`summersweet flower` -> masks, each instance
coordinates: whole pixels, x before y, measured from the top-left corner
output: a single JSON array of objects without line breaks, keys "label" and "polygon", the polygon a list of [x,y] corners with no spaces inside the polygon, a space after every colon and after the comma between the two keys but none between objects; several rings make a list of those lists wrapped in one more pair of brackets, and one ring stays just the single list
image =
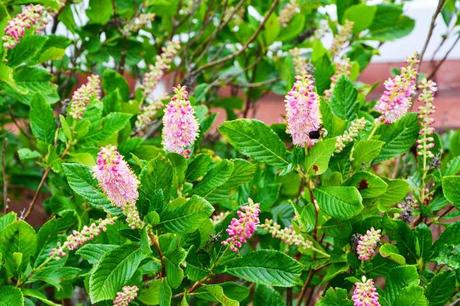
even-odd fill
[{"label": "summersweet flower", "polygon": [[139,289],[137,286],[124,286],[120,292],[117,292],[115,299],[113,301],[113,305],[116,306],[127,306],[137,297]]},{"label": "summersweet flower", "polygon": [[358,258],[362,261],[366,261],[371,259],[375,256],[377,247],[379,242],[381,238],[381,230],[376,230],[372,227],[371,229],[367,230],[366,234],[359,236],[357,243],[356,250],[357,255],[358,253]]},{"label": "summersweet flower", "polygon": [[49,16],[45,8],[41,5],[32,5],[32,4],[24,7],[21,13],[16,16],[9,21],[6,26],[4,30],[3,40],[3,44],[4,48],[9,49],[13,49],[29,29],[37,33],[44,29],[49,20]]},{"label": "summersweet flower", "polygon": [[364,275],[361,282],[356,282],[355,287],[352,298],[354,306],[380,306],[379,299],[379,295],[375,287],[372,279],[367,279]]},{"label": "summersweet flower", "polygon": [[174,95],[165,110],[165,113],[163,117],[163,130],[162,141],[164,149],[169,152],[173,152],[188,157],[190,153],[190,148],[198,136],[199,132],[199,125],[192,107],[188,98],[188,93],[185,87],[179,85],[174,90]]},{"label": "summersweet flower", "polygon": [[334,38],[333,45],[332,43],[331,49],[331,53],[333,58],[337,56],[338,55],[340,55],[346,46],[346,44],[350,37],[351,36],[354,24],[351,20],[346,20],[345,22],[340,28],[337,34]]},{"label": "summersweet flower", "polygon": [[279,17],[279,21],[282,26],[286,27],[295,15],[300,12],[300,9],[297,0],[290,0],[283,8],[280,13]]},{"label": "summersweet flower", "polygon": [[139,181],[134,173],[118,151],[115,146],[109,145],[100,149],[97,159],[97,164],[94,168],[93,173],[101,188],[112,203],[118,207],[120,207],[127,218],[128,225],[132,228],[139,228],[143,227],[143,223],[140,219],[138,212],[136,208],[136,203],[139,196],[138,189]]},{"label": "summersweet flower", "polygon": [[294,48],[289,51],[292,57],[294,69],[296,75],[303,75],[308,73],[306,60],[302,57],[301,50],[298,48]]},{"label": "summersweet flower", "polygon": [[151,124],[153,120],[157,115],[160,110],[164,107],[164,105],[162,101],[164,98],[162,97],[146,105],[142,108],[142,112],[137,116],[137,119],[135,123],[135,127],[137,132],[141,132],[142,131]]},{"label": "summersweet flower", "polygon": [[401,73],[393,78],[389,78],[384,84],[385,90],[375,107],[375,110],[381,113],[380,120],[386,124],[390,124],[396,121],[408,112],[412,102],[412,98],[416,91],[416,86],[417,72],[416,67],[419,61],[417,53],[407,58],[407,66],[401,68]]},{"label": "summersweet flower", "polygon": [[156,56],[156,60],[155,65],[149,65],[149,71],[144,75],[143,82],[143,87],[145,96],[149,96],[153,92],[161,78],[163,77],[165,71],[169,69],[172,62],[178,51],[179,51],[180,45],[178,42],[168,41],[162,49],[162,53]]},{"label": "summersweet flower", "polygon": [[273,222],[273,220],[266,219],[264,224],[261,224],[259,227],[264,229],[274,237],[274,238],[279,239],[288,245],[292,245],[301,248],[306,249],[311,248],[313,244],[310,240],[306,240],[303,236],[299,234],[291,227],[286,227],[282,229],[279,224]]},{"label": "summersweet flower", "polygon": [[71,250],[75,250],[93,239],[101,234],[101,233],[106,231],[108,225],[114,224],[116,217],[109,217],[105,219],[100,219],[89,226],[84,226],[81,231],[73,231],[71,235],[68,236],[62,246],[60,246],[51,250],[50,255],[52,257],[58,258],[66,255],[66,251]]},{"label": "summersweet flower", "polygon": [[99,76],[95,75],[90,75],[87,80],[87,83],[81,86],[74,92],[70,103],[70,107],[69,114],[73,119],[78,120],[82,118],[86,110],[87,106],[91,101],[93,99],[100,99],[101,95],[101,85]]},{"label": "summersweet flower", "polygon": [[285,99],[287,126],[287,131],[292,137],[293,144],[302,147],[306,146],[311,147],[319,140],[310,138],[310,133],[317,131],[321,128],[321,118],[319,106],[319,97],[314,88],[314,84],[312,76],[308,74],[298,76],[290,92],[286,95]]},{"label": "summersweet flower", "polygon": [[143,28],[154,20],[155,16],[155,14],[151,13],[142,13],[137,16],[131,20],[123,27],[122,31],[123,35],[128,36],[130,33],[135,32]]},{"label": "summersweet flower", "polygon": [[339,153],[344,149],[347,144],[352,142],[365,127],[366,126],[366,122],[365,118],[360,118],[352,121],[349,128],[348,129],[344,134],[337,137],[336,140],[336,146],[335,153]]},{"label": "summersweet flower", "polygon": [[433,103],[434,99],[434,95],[437,90],[436,83],[431,81],[423,80],[419,86],[421,93],[418,98],[421,104],[418,110],[418,115],[421,128],[419,132],[419,137],[417,141],[417,150],[419,155],[425,159],[425,168],[426,166],[426,159],[435,157],[431,149],[435,146],[433,134],[435,130],[433,126],[434,120],[432,116],[435,110],[435,107]]},{"label": "summersweet flower", "polygon": [[334,74],[331,78],[331,83],[330,88],[324,91],[324,95],[329,98],[331,97],[335,88],[337,82],[340,78],[342,76],[348,77],[350,76],[350,72],[351,66],[349,59],[346,57],[339,61],[334,64],[335,70]]},{"label": "summersweet flower", "polygon": [[228,245],[232,251],[237,252],[248,239],[252,236],[256,229],[259,222],[260,206],[258,203],[254,203],[250,198],[248,205],[241,206],[237,213],[238,218],[233,218],[231,222],[226,230],[229,236],[226,240],[222,241],[222,245]]}]

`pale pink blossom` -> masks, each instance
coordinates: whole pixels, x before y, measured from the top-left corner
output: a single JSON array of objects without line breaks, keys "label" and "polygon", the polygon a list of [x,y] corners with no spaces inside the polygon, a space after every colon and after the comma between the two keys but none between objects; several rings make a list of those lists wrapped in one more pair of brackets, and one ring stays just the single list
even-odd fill
[{"label": "pale pink blossom", "polygon": [[412,103],[412,98],[416,91],[416,86],[417,72],[416,67],[419,61],[417,53],[407,58],[407,66],[401,68],[401,74],[389,79],[384,83],[385,91],[375,106],[375,110],[381,113],[380,120],[386,124],[390,124],[396,121],[408,112]]},{"label": "pale pink blossom", "polygon": [[136,286],[124,286],[120,292],[117,292],[116,297],[113,301],[113,305],[116,306],[128,306],[131,302],[135,300],[138,294],[139,288]]},{"label": "pale pink blossom", "polygon": [[45,8],[41,5],[33,5],[31,4],[24,7],[21,13],[17,15],[13,19],[9,20],[4,30],[3,41],[3,45],[6,49],[10,49],[14,48],[24,35],[25,35],[26,31],[30,29],[37,33],[43,30],[49,20],[49,16]]},{"label": "pale pink blossom", "polygon": [[189,157],[191,147],[198,136],[199,132],[199,125],[192,107],[188,98],[188,93],[185,88],[179,85],[174,90],[175,93],[165,110],[165,113],[163,117],[163,125],[162,140],[163,146],[166,151],[180,154],[185,157]]},{"label": "pale pink blossom", "polygon": [[381,230],[376,230],[372,227],[371,229],[367,230],[366,234],[359,236],[356,248],[356,253],[358,254],[358,258],[363,261],[366,261],[371,259],[375,256],[377,247],[379,242],[381,238]]},{"label": "pale pink blossom", "polygon": [[73,94],[70,104],[70,108],[69,113],[72,118],[76,120],[81,119],[83,116],[87,106],[91,101],[93,99],[100,99],[101,95],[101,87],[100,80],[99,76],[95,75],[88,76],[87,83],[78,88]]},{"label": "pale pink blossom", "polygon": [[364,275],[361,282],[356,282],[355,287],[352,298],[354,306],[380,306],[379,299],[379,295],[375,287],[372,279],[367,279]]},{"label": "pale pink blossom", "polygon": [[298,77],[290,92],[286,95],[285,99],[287,126],[287,133],[291,134],[292,138],[293,144],[299,146],[306,146],[311,147],[319,140],[310,138],[310,133],[317,131],[321,128],[321,118],[319,106],[320,104],[319,97],[314,88],[314,83],[310,74],[304,74]]},{"label": "pale pink blossom", "polygon": [[222,241],[222,245],[228,245],[232,251],[237,252],[248,239],[252,236],[256,229],[259,222],[259,217],[260,211],[258,203],[254,203],[250,199],[248,205],[241,206],[239,211],[237,212],[238,218],[233,218],[231,222],[226,230],[229,236],[226,240]]}]

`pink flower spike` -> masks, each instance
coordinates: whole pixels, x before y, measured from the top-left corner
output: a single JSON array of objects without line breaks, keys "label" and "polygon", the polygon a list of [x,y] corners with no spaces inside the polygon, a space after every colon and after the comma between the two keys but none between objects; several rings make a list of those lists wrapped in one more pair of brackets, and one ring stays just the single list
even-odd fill
[{"label": "pink flower spike", "polygon": [[124,286],[120,292],[117,292],[116,297],[113,302],[113,306],[127,306],[137,297],[139,289],[137,286]]},{"label": "pink flower spike", "polygon": [[139,182],[136,176],[127,163],[119,153],[115,146],[109,145],[100,149],[97,159],[97,164],[94,168],[93,172],[95,177],[98,181],[100,186],[111,202],[121,208],[128,204],[135,204],[139,196],[138,189]]},{"label": "pink flower spike", "polygon": [[362,278],[362,282],[356,282],[355,287],[352,298],[354,306],[380,306],[379,299],[379,295],[375,287],[372,279],[367,279],[364,275]]},{"label": "pink flower spike", "polygon": [[304,74],[297,77],[297,80],[294,84],[290,92],[286,95],[285,100],[287,123],[287,133],[291,134],[293,143],[295,145],[304,147],[305,146],[311,147],[319,140],[315,139],[311,139],[309,135],[311,132],[319,130],[321,127],[321,118],[319,106],[319,98],[314,89],[314,81],[310,74]]},{"label": "pink flower spike", "polygon": [[376,230],[372,227],[371,229],[367,230],[366,234],[360,235],[359,239],[357,243],[356,251],[358,255],[358,258],[362,261],[366,261],[371,259],[375,256],[377,247],[379,242],[381,238],[381,230]]},{"label": "pink flower spike", "polygon": [[250,198],[248,205],[241,206],[239,211],[237,212],[238,218],[233,218],[231,222],[226,231],[230,235],[226,240],[222,241],[222,245],[228,245],[232,251],[237,252],[248,239],[252,236],[256,229],[259,222],[259,217],[260,211],[258,203],[254,203]]},{"label": "pink flower spike", "polygon": [[180,154],[187,158],[189,157],[191,147],[198,136],[199,132],[199,125],[192,107],[188,98],[188,93],[185,87],[179,85],[174,89],[175,93],[171,100],[167,106],[163,118],[163,131],[162,140],[163,146],[166,151]]},{"label": "pink flower spike", "polygon": [[33,5],[31,4],[24,7],[21,13],[16,16],[9,21],[6,26],[4,32],[3,41],[3,45],[6,49],[10,49],[14,48],[25,34],[27,29],[32,29],[36,33],[42,31],[45,27],[49,20],[49,16],[45,8],[41,5]]},{"label": "pink flower spike", "polygon": [[416,91],[416,86],[417,72],[416,67],[419,61],[417,53],[407,59],[408,66],[402,67],[400,75],[390,78],[384,83],[385,91],[375,106],[375,110],[381,113],[380,120],[386,124],[390,124],[396,121],[407,113],[412,103],[412,98]]}]

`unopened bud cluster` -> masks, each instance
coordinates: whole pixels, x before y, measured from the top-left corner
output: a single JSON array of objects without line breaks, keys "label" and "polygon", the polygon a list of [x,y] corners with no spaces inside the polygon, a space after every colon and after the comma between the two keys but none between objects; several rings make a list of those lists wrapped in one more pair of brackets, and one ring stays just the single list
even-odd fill
[{"label": "unopened bud cluster", "polygon": [[339,61],[334,64],[335,68],[335,72],[331,78],[331,83],[330,88],[325,91],[324,95],[329,98],[332,96],[333,92],[338,80],[343,76],[348,77],[350,76],[350,73],[351,65],[349,60],[346,56],[343,60]]},{"label": "unopened bud cluster", "polygon": [[299,48],[294,48],[290,50],[290,53],[292,57],[294,70],[296,75],[304,75],[308,73],[306,60],[302,57],[301,52]]},{"label": "unopened bud cluster", "polygon": [[33,5],[31,4],[24,7],[21,13],[17,15],[13,18],[9,20],[4,30],[3,40],[3,44],[4,48],[9,49],[14,48],[25,34],[27,30],[31,29],[36,33],[37,33],[44,29],[49,20],[49,16],[45,8],[41,5]]},{"label": "unopened bud cluster", "polygon": [[100,219],[89,226],[84,226],[81,231],[73,231],[71,235],[68,236],[62,246],[60,246],[51,250],[50,255],[52,257],[62,257],[66,255],[66,250],[75,250],[77,249],[86,243],[92,240],[103,232],[107,230],[108,225],[114,224],[116,218],[112,217],[109,217],[105,219]]},{"label": "unopened bud cluster", "polygon": [[346,145],[352,142],[366,126],[366,122],[365,118],[360,118],[352,121],[349,128],[348,129],[344,134],[337,137],[336,140],[336,146],[335,153],[340,153],[344,149]]},{"label": "unopened bud cluster", "polygon": [[300,12],[300,9],[297,0],[290,0],[283,8],[280,13],[279,17],[279,21],[282,26],[285,27],[287,26],[294,16]]},{"label": "unopened bud cluster", "polygon": [[151,103],[146,105],[142,108],[142,112],[138,115],[135,124],[136,131],[139,132],[143,130],[151,124],[153,120],[157,115],[160,110],[163,109],[164,105],[162,101],[164,99],[162,98],[159,99]]},{"label": "unopened bud cluster", "polygon": [[339,30],[337,34],[334,38],[334,39],[333,43],[331,47],[331,51],[332,57],[336,57],[335,56],[340,54],[344,48],[352,33],[353,28],[354,24],[352,21],[346,20],[345,22]]},{"label": "unopened bud cluster", "polygon": [[380,306],[379,299],[379,295],[375,287],[374,283],[372,279],[367,279],[363,275],[361,282],[356,282],[352,298],[354,306]]},{"label": "unopened bud cluster", "polygon": [[366,234],[359,236],[356,247],[356,251],[358,258],[362,261],[366,261],[371,259],[375,256],[377,247],[379,242],[381,238],[381,230],[376,230],[372,227],[371,229],[367,230]]},{"label": "unopened bud cluster", "polygon": [[307,240],[299,234],[291,227],[286,227],[282,229],[280,225],[276,223],[269,219],[266,219],[264,224],[261,224],[259,227],[264,229],[271,234],[273,238],[279,239],[285,243],[285,244],[295,246],[303,249],[307,249],[312,247],[312,242],[309,240]]},{"label": "unopened bud cluster", "polygon": [[124,286],[120,292],[117,292],[115,299],[113,301],[113,305],[116,306],[128,306],[131,302],[135,300],[138,294],[139,288],[136,286]]},{"label": "unopened bud cluster", "polygon": [[399,215],[400,219],[404,221],[405,222],[410,222],[411,216],[412,218],[412,213],[417,204],[413,197],[411,196],[407,196],[402,202],[398,203],[398,207],[401,211]]},{"label": "unopened bud cluster", "polygon": [[155,14],[151,13],[142,13],[131,20],[123,27],[122,31],[123,35],[127,36],[131,33],[133,32],[137,32],[138,30],[142,29],[147,25],[153,21],[155,17]]},{"label": "unopened bud cluster", "polygon": [[226,240],[222,241],[222,245],[228,245],[232,251],[237,252],[248,239],[252,236],[256,229],[260,221],[259,220],[260,208],[258,203],[254,203],[249,199],[248,205],[241,206],[237,213],[238,218],[233,218],[230,224],[226,230],[229,236]]},{"label": "unopened bud cluster", "polygon": [[424,156],[428,158],[432,158],[435,156],[431,150],[434,146],[434,139],[433,135],[435,130],[433,126],[434,120],[432,116],[435,110],[435,107],[433,103],[434,99],[434,95],[437,90],[436,83],[431,81],[423,80],[419,86],[421,92],[418,99],[421,104],[418,110],[418,115],[421,127],[419,133],[419,137],[417,141],[417,151],[420,156]]},{"label": "unopened bud cluster", "polygon": [[100,79],[98,75],[92,75],[87,78],[87,83],[81,86],[74,92],[70,103],[70,107],[69,114],[73,119],[78,120],[82,118],[86,110],[87,106],[91,101],[93,99],[100,99],[101,93],[101,88]]},{"label": "unopened bud cluster", "polygon": [[180,45],[178,42],[168,41],[162,49],[161,55],[157,55],[155,65],[150,65],[149,68],[150,69],[144,76],[143,83],[143,87],[145,96],[149,96],[153,91],[156,87],[158,83],[163,76],[165,71],[169,69],[171,64],[179,49]]}]

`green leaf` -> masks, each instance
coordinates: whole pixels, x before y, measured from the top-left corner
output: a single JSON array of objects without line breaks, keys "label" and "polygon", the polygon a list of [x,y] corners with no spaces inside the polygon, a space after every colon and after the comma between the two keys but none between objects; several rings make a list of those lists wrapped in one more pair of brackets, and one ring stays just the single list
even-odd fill
[{"label": "green leaf", "polygon": [[232,161],[227,160],[223,160],[220,162],[206,174],[202,181],[195,186],[193,190],[193,193],[201,196],[206,197],[214,191],[221,186],[230,178],[232,174],[234,169],[234,165]]},{"label": "green leaf", "polygon": [[140,192],[142,197],[150,200],[150,207],[155,209],[162,210],[163,208],[162,203],[156,203],[159,201],[155,201],[154,195],[161,191],[166,201],[168,201],[171,188],[173,187],[172,183],[173,179],[173,168],[168,158],[162,157],[158,157],[158,158],[151,160],[144,168],[141,172],[140,177],[141,185]]},{"label": "green leaf", "polygon": [[376,134],[380,135],[380,140],[385,141],[379,156],[374,160],[374,164],[397,156],[408,151],[414,144],[418,136],[419,128],[417,114],[415,113],[409,113],[391,125],[381,125],[377,130]]},{"label": "green leaf", "polygon": [[166,279],[163,279],[161,283],[160,290],[160,301],[159,305],[162,306],[167,306],[171,305],[172,295],[172,291],[167,282]]},{"label": "green leaf", "polygon": [[79,248],[76,252],[76,254],[80,256],[91,264],[95,264],[107,253],[118,247],[117,245],[107,244],[87,244]]},{"label": "green leaf", "polygon": [[23,306],[24,304],[24,298],[22,293],[21,290],[15,287],[11,286],[2,286],[4,287],[0,287],[0,306]]},{"label": "green leaf", "polygon": [[239,302],[226,296],[226,295],[223,288],[219,285],[210,284],[212,285],[210,285],[206,285],[202,286],[198,292],[199,296],[204,293],[205,293],[209,294],[212,298],[211,302],[212,301],[221,303],[221,305],[236,306],[240,306]]},{"label": "green leaf", "polygon": [[146,255],[140,249],[133,245],[131,244],[121,246],[105,254],[95,267],[89,278],[89,293],[92,303],[94,303],[105,300],[113,300],[116,294],[131,278],[137,270],[139,265]]},{"label": "green leaf", "polygon": [[[390,270],[386,278],[386,282],[384,294],[384,297],[393,303],[401,294],[403,289],[407,287],[414,286],[418,286],[420,282],[416,267],[417,266],[411,265],[406,265],[404,266],[398,266]],[[396,303],[394,305],[402,305]]]},{"label": "green leaf", "polygon": [[212,163],[212,157],[206,154],[197,154],[193,159],[189,165],[187,169],[186,175],[186,179],[189,181],[194,181],[199,179],[205,175],[209,169]]},{"label": "green leaf", "polygon": [[313,189],[313,193],[318,203],[319,207],[332,217],[343,220],[349,219],[359,214],[363,210],[362,198],[359,192],[355,187],[337,186],[330,186],[328,187],[321,187]]},{"label": "green leaf", "polygon": [[335,85],[331,101],[330,103],[331,109],[334,114],[342,119],[348,120],[352,120],[356,117],[356,113],[359,108],[359,104],[357,100],[357,91],[354,87],[352,82],[344,76],[342,76]]},{"label": "green leaf", "polygon": [[407,195],[409,191],[409,184],[405,180],[401,179],[388,179],[384,181],[387,183],[388,187],[385,193],[378,197],[380,208],[387,209],[393,206],[403,200]]},{"label": "green leaf", "polygon": [[219,128],[219,130],[224,137],[239,151],[243,154],[248,156],[259,162],[266,163],[275,166],[285,166],[289,163],[286,159],[287,152],[283,143],[276,133],[262,122],[257,120],[243,119],[237,119],[239,120],[230,121],[223,123]]},{"label": "green leaf", "polygon": [[302,14],[296,14],[291,20],[287,26],[283,28],[282,29],[278,35],[277,41],[287,41],[292,39],[296,37],[301,33],[304,28],[306,17]]},{"label": "green leaf", "polygon": [[282,296],[274,289],[272,287],[266,286],[262,284],[257,284],[255,289],[254,302],[254,306],[281,306],[285,305]]},{"label": "green leaf", "polygon": [[361,140],[355,144],[353,151],[352,158],[353,163],[354,167],[358,168],[363,167],[368,167],[377,156],[379,156],[381,150],[385,142],[378,140]]},{"label": "green leaf", "polygon": [[160,216],[160,225],[166,230],[170,232],[186,233],[190,233],[199,228],[204,220],[208,219],[214,210],[213,206],[206,200],[196,195],[193,195],[190,200],[186,202],[180,199],[173,202],[168,205],[165,211],[162,212]]},{"label": "green leaf", "polygon": [[379,196],[383,194],[387,191],[388,186],[385,181],[376,175],[369,172],[357,172],[342,185],[352,186],[356,187],[359,191],[363,199],[364,198],[374,198]]},{"label": "green leaf", "polygon": [[273,250],[261,250],[257,251],[251,252],[240,258],[229,262],[225,268],[224,272],[254,283],[271,286],[290,287],[297,285],[299,282],[299,277],[302,270],[300,263],[283,253]]},{"label": "green leaf", "polygon": [[102,124],[101,128],[97,131],[88,134],[84,139],[84,141],[91,142],[99,142],[104,141],[111,136],[111,135],[120,131],[128,124],[130,119],[132,116],[131,114],[125,113],[114,112],[109,114],[102,120]]},{"label": "green leaf", "polygon": [[272,14],[268,19],[266,23],[265,22],[264,33],[265,41],[267,46],[270,46],[277,38],[280,32],[280,23],[278,17],[276,14]]},{"label": "green leaf", "polygon": [[369,28],[370,29],[371,39],[374,39],[382,41],[389,41],[403,37],[411,32],[414,27],[415,23],[411,18],[402,15],[403,11],[402,6],[393,4],[383,4],[377,6],[377,10],[374,17],[372,24]]},{"label": "green leaf", "polygon": [[86,13],[91,23],[100,24],[105,24],[109,21],[112,16],[113,12],[113,9],[111,0],[90,0],[89,3],[89,7]]},{"label": "green leaf", "polygon": [[329,138],[323,140],[316,144],[310,149],[306,158],[306,166],[307,172],[313,175],[320,175],[324,173],[328,169],[329,161],[335,150],[336,138]]},{"label": "green leaf", "polygon": [[54,265],[50,265],[39,270],[34,273],[31,277],[31,282],[36,281],[42,281],[46,283],[55,287],[57,290],[63,290],[62,283],[72,280],[76,279],[81,273],[81,269],[73,267],[63,267]]},{"label": "green leaf", "polygon": [[32,159],[36,159],[41,157],[41,156],[40,152],[33,150],[35,151],[33,151],[28,148],[22,148],[18,150],[18,155],[21,161]]},{"label": "green leaf", "polygon": [[319,306],[351,306],[353,305],[352,301],[348,298],[348,294],[346,290],[341,288],[329,288],[324,295],[318,302],[316,305]]},{"label": "green leaf", "polygon": [[386,243],[380,247],[379,252],[381,256],[389,259],[401,265],[405,265],[407,263],[406,262],[405,258],[401,255],[400,255],[398,250],[397,247],[391,244]]},{"label": "green leaf", "polygon": [[19,220],[6,226],[0,233],[0,252],[3,256],[7,270],[11,273],[15,272],[17,267],[16,266],[13,254],[16,253],[21,253],[22,259],[21,266],[26,266],[30,262],[30,258],[35,254],[37,246],[37,238],[34,229],[27,223],[21,220]]},{"label": "green leaf", "polygon": [[369,6],[365,4],[358,4],[350,7],[345,11],[344,18],[353,22],[353,32],[358,33],[368,28],[372,24],[377,8],[376,6]]},{"label": "green leaf", "polygon": [[[119,94],[120,94],[124,101],[128,101],[130,94],[129,87],[124,77],[114,70],[110,69],[106,69],[103,73],[102,80],[102,84],[103,88],[106,93],[110,93],[114,92],[118,89]],[[101,2],[107,1],[106,0],[102,0]]]},{"label": "green leaf", "polygon": [[153,280],[148,283],[146,288],[141,289],[139,295],[138,300],[147,305],[159,305],[160,301],[160,292],[162,284],[162,280]]},{"label": "green leaf", "polygon": [[405,287],[402,289],[392,305],[405,306],[429,306],[428,301],[425,296],[424,293],[424,289],[419,286],[413,285],[411,286]]},{"label": "green leaf", "polygon": [[460,209],[460,192],[459,194],[460,186],[460,176],[444,176],[442,179],[442,183],[443,191],[445,198],[453,204],[456,208]]},{"label": "green leaf", "polygon": [[94,207],[99,209],[103,209],[108,212],[112,214],[118,215],[121,213],[120,209],[114,206],[108,199],[99,189],[97,186],[97,182],[92,175],[90,168],[86,166],[80,164],[72,163],[64,163],[63,166],[66,177],[70,187],[74,192],[84,198],[90,204]]},{"label": "green leaf", "polygon": [[435,275],[432,279],[427,288],[426,293],[426,297],[428,298],[430,306],[441,306],[446,304],[452,297],[455,293],[456,285],[456,281],[455,272],[451,271],[445,271]]},{"label": "green leaf", "polygon": [[21,40],[16,47],[11,50],[11,52],[8,52],[8,63],[10,67],[15,67],[20,65],[25,64],[39,54],[42,48],[47,40],[47,36],[30,35],[26,35]]},{"label": "green leaf", "polygon": [[330,80],[334,73],[334,69],[328,55],[324,53],[324,55],[313,62],[314,68],[314,78],[316,81],[316,87],[318,94],[322,95],[325,90],[330,87]]},{"label": "green leaf", "polygon": [[47,299],[46,295],[41,292],[37,290],[31,289],[22,289],[22,291],[23,295],[27,297],[31,297],[36,299],[46,305],[53,306],[61,306],[61,304],[58,304],[53,302],[48,299]]},{"label": "green leaf", "polygon": [[447,250],[452,250],[453,247],[460,245],[460,221],[458,221],[453,224],[449,225],[439,238],[433,245],[432,250],[432,254],[431,258],[435,259],[438,256]]},{"label": "green leaf", "polygon": [[55,121],[52,110],[50,106],[46,101],[43,96],[37,94],[31,101],[30,108],[29,118],[32,132],[36,138],[50,144],[54,142],[55,126]]}]

